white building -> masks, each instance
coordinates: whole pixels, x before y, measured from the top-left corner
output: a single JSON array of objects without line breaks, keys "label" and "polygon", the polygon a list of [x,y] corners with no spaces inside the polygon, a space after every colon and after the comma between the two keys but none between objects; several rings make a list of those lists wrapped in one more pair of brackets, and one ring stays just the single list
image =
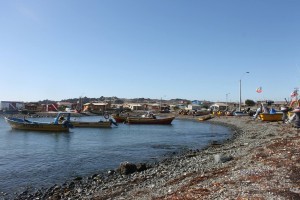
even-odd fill
[{"label": "white building", "polygon": [[224,111],[228,110],[228,104],[222,103],[216,103],[210,106],[210,110],[215,111]]},{"label": "white building", "polygon": [[8,101],[0,101],[0,110],[7,111],[17,111],[19,110],[24,109],[25,105],[24,102]]},{"label": "white building", "polygon": [[143,110],[144,109],[142,105],[140,104],[127,104],[127,107],[131,109],[132,110]]},{"label": "white building", "polygon": [[177,104],[176,107],[180,108],[178,109],[183,109],[184,110],[188,108],[183,104]]},{"label": "white building", "polygon": [[187,106],[187,110],[201,110],[202,106],[200,105],[193,104],[190,104]]}]

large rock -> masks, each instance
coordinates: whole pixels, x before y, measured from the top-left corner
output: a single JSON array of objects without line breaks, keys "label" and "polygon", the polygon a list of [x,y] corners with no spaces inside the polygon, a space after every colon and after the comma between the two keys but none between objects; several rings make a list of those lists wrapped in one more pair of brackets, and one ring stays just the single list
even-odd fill
[{"label": "large rock", "polygon": [[140,172],[146,170],[147,170],[147,166],[146,163],[141,163],[137,164],[137,171]]},{"label": "large rock", "polygon": [[124,163],[121,163],[118,169],[119,173],[125,175],[127,175],[133,173],[137,171],[137,166],[135,164],[127,162],[122,162]]}]

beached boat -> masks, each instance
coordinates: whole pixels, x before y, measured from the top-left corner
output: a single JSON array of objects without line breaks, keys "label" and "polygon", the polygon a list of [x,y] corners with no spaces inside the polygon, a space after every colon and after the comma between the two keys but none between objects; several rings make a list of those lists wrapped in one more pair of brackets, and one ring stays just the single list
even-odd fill
[{"label": "beached boat", "polygon": [[90,122],[76,121],[71,121],[71,123],[74,127],[91,128],[111,128],[112,123],[113,124],[117,126],[119,125],[116,123],[111,119],[107,121]]},{"label": "beached boat", "polygon": [[54,122],[41,122],[31,121],[24,118],[5,117],[5,121],[10,125],[12,129],[24,130],[33,131],[40,131],[59,132],[65,132],[69,131],[69,128],[72,128],[72,124],[70,122],[70,113],[61,112],[62,113],[58,113],[57,117],[54,120]]},{"label": "beached boat", "polygon": [[205,121],[209,119],[212,119],[213,117],[213,116],[209,114],[210,115],[205,115],[198,118],[199,121]]},{"label": "beached boat", "polygon": [[176,117],[160,118],[155,118],[139,117],[127,117],[127,119],[126,120],[128,124],[157,124],[166,125],[171,124],[173,120]]},{"label": "beached boat", "polygon": [[241,111],[237,111],[232,114],[235,116],[250,116],[249,113],[246,113]]},{"label": "beached boat", "polygon": [[260,119],[263,121],[281,121],[282,119],[282,115],[284,114],[280,113],[270,114],[266,113],[262,113],[260,114],[259,115]]}]

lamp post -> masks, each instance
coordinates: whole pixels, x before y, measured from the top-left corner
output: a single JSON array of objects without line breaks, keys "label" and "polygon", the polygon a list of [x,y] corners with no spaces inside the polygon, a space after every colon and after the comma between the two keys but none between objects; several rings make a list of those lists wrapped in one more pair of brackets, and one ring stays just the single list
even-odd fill
[{"label": "lamp post", "polygon": [[239,96],[240,100],[239,98],[239,111],[241,111],[241,107],[242,97],[241,96],[242,94],[241,89],[242,91],[241,86],[241,82],[243,75],[251,73],[249,72],[245,72],[241,77],[239,81],[239,86],[240,86],[239,90],[240,88],[239,94],[240,98]]},{"label": "lamp post", "polygon": [[161,96],[160,105],[160,112],[162,108],[162,98],[165,97],[167,96],[165,95],[162,97]]},{"label": "lamp post", "polygon": [[227,93],[226,96],[226,103],[228,106],[228,95],[231,93]]},{"label": "lamp post", "polygon": [[226,93],[226,107],[227,105],[226,111],[230,110],[229,109],[228,100],[228,95],[231,93]]}]

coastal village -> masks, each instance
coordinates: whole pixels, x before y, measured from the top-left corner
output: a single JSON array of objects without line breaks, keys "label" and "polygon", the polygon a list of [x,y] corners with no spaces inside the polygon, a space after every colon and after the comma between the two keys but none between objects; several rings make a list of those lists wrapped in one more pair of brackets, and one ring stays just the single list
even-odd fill
[{"label": "coastal village", "polygon": [[157,0],[103,1],[65,1],[3,0],[1,4],[0,21],[1,27],[0,64],[1,68],[0,127],[0,200],[300,200],[300,82],[297,77],[300,72],[300,0],[262,0],[247,1],[231,0],[161,1]]},{"label": "coastal village", "polygon": [[[156,99],[146,99],[142,98],[138,99],[122,99],[107,97],[108,98],[102,97],[102,100],[95,101],[95,99],[88,102],[86,102],[88,98],[85,97],[85,102],[81,99],[73,99],[73,102],[69,101],[51,101],[45,100],[41,102],[33,102],[11,101],[0,101],[0,113],[13,114],[19,113],[26,114],[33,114],[47,112],[77,112],[97,114],[103,115],[104,112],[115,113],[115,112],[146,111],[161,113],[175,112],[190,115],[198,111],[209,109],[212,106],[222,106],[226,108],[226,110],[237,110],[239,106],[239,102],[215,102],[195,100],[177,99],[168,100]],[[272,105],[274,108],[279,110],[281,106],[287,105],[287,101],[273,101]],[[263,101],[258,101],[250,105],[251,109],[255,111]],[[243,110],[249,107],[245,102],[241,104]]]},{"label": "coastal village", "polygon": [[[176,118],[187,120],[195,120],[200,119],[195,111],[200,111],[199,117],[202,110],[209,110],[213,116],[207,121],[198,123],[207,123],[225,126],[230,128],[232,132],[232,137],[221,143],[213,142],[203,149],[197,149],[173,156],[153,165],[142,163],[137,164],[125,162],[121,163],[118,169],[109,171],[105,174],[96,174],[86,177],[78,177],[61,185],[56,185],[46,189],[40,189],[34,192],[25,191],[17,195],[15,199],[149,199],[153,200],[170,199],[240,199],[300,199],[299,177],[300,173],[299,161],[300,157],[299,151],[300,143],[299,130],[291,123],[287,123],[281,118],[288,110],[292,113],[300,113],[300,109],[291,107],[294,101],[288,102],[284,101],[280,102],[267,101],[255,102],[250,105],[246,101],[242,104],[229,102],[182,101],[149,100],[138,102],[129,102],[115,103],[111,101],[84,102],[80,108],[80,98],[75,104],[67,101],[46,103],[30,103],[7,101],[1,101],[1,109],[3,113],[18,113],[35,114],[39,112],[55,112],[62,111],[103,114],[105,112],[114,112],[118,111],[135,112],[151,110],[162,114],[177,113]],[[260,105],[266,105],[280,113],[280,118],[265,120],[251,117]],[[238,115],[225,114],[230,110],[237,110]],[[253,109],[252,115],[248,112]],[[275,114],[267,113],[274,116]]]},{"label": "coastal village", "polygon": [[79,99],[74,103],[65,101],[54,102],[48,103],[28,102],[6,101],[0,101],[0,111],[4,113],[18,113],[16,112],[30,113],[32,114],[40,112],[57,112],[61,111],[80,112],[84,112],[99,113],[107,111],[112,112],[120,110],[131,111],[141,111],[150,110],[160,112],[158,111],[163,111],[181,109],[195,110],[203,108],[208,108],[212,102],[204,101],[172,100],[169,101],[165,100],[152,100],[148,99],[146,100],[142,99],[132,100],[111,100],[111,98],[107,98],[108,100],[99,101],[83,102]]}]

